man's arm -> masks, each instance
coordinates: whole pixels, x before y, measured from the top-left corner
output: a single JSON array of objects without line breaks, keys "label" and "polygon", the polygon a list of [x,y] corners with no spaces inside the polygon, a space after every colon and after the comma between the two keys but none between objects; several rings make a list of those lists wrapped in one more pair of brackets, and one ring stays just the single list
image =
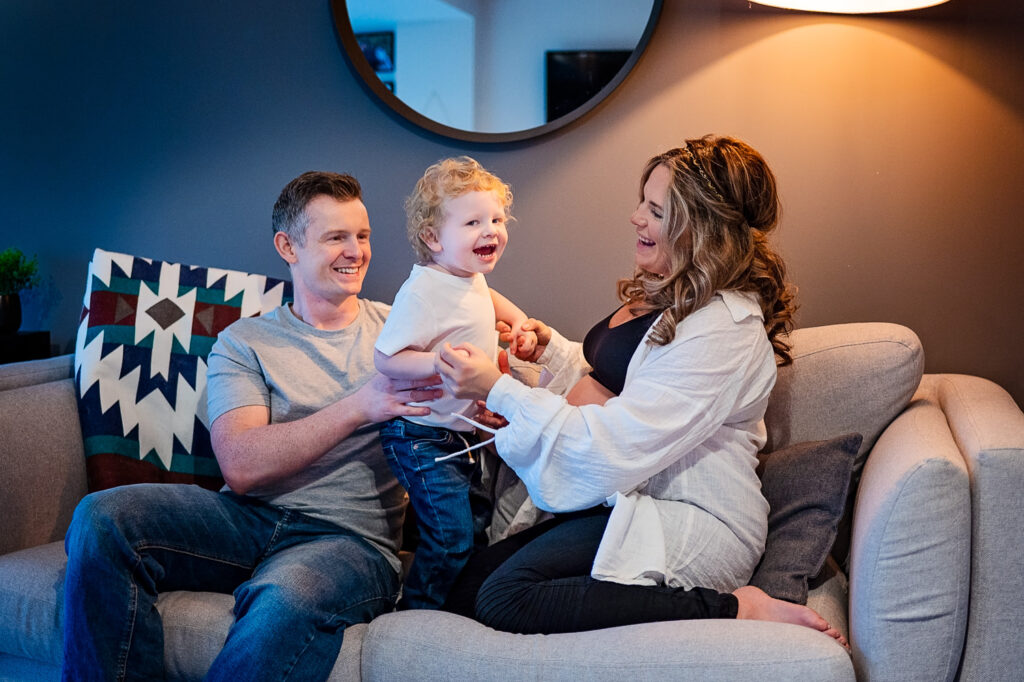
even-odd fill
[{"label": "man's arm", "polygon": [[408,402],[431,400],[441,396],[440,389],[425,388],[439,383],[436,376],[414,381],[393,381],[382,375],[378,375],[354,393],[304,418],[289,422],[271,424],[269,409],[264,406],[249,406],[233,409],[218,417],[211,426],[212,446],[226,483],[235,493],[244,494],[297,473],[310,465],[363,425],[384,421],[397,416],[423,416],[429,413],[429,408],[408,406]]}]

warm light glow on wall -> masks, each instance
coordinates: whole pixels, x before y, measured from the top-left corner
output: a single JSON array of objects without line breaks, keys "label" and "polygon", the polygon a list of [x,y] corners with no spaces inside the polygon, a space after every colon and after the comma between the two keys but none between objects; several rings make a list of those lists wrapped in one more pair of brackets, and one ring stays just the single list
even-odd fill
[{"label": "warm light glow on wall", "polygon": [[944,3],[948,0],[776,0],[753,0],[759,4],[797,10],[852,14],[900,11],[924,8]]}]

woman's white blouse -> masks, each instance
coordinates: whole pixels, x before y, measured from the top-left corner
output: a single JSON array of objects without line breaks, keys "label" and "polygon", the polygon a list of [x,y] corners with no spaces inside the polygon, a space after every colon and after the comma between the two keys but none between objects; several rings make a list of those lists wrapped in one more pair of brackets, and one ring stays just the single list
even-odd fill
[{"label": "woman's white blouse", "polygon": [[[679,323],[675,339],[664,347],[641,342],[631,359],[621,394],[602,405],[570,406],[563,397],[543,388],[531,388],[504,375],[488,394],[487,408],[506,417],[510,423],[497,434],[496,446],[501,457],[518,473],[538,508],[556,512],[574,511],[606,503],[614,506],[591,575],[626,584],[661,584],[729,590],[746,583],[764,550],[768,508],[755,472],[756,454],[766,441],[763,418],[776,375],[775,360],[757,300],[752,294],[724,291]],[[556,332],[540,361],[556,375],[553,383],[569,387],[589,370],[579,343],[569,342]]]}]

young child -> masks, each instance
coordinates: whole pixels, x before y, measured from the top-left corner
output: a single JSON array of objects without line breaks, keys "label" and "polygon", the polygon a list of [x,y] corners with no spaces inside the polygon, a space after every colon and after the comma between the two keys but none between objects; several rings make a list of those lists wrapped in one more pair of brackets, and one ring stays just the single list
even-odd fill
[{"label": "young child", "polygon": [[[527,354],[536,344],[536,334],[518,329],[528,317],[500,294],[489,289],[483,275],[492,271],[506,247],[512,197],[511,188],[472,159],[464,156],[438,162],[427,169],[406,203],[408,237],[419,261],[399,291],[375,347],[376,369],[392,378],[420,378],[434,375],[437,352],[446,341],[454,346],[468,342],[497,357],[498,345],[497,320],[512,328],[512,350]],[[482,541],[490,509],[485,497],[474,493],[474,478],[479,480],[479,466],[467,452],[476,441],[473,426],[456,415],[472,418],[477,410],[475,402],[446,396],[427,403],[432,413],[426,417],[395,418],[381,427],[382,445],[395,475],[408,492],[417,520],[420,540],[412,567],[406,579],[399,608],[439,608],[478,540]]]}]

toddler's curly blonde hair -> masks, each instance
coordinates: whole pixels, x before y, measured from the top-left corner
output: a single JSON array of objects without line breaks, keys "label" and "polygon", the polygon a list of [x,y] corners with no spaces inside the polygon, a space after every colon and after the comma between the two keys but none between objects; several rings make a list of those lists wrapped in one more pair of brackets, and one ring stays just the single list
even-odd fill
[{"label": "toddler's curly blonde hair", "polygon": [[443,205],[446,201],[474,191],[493,191],[504,208],[506,221],[511,222],[513,218],[510,213],[513,196],[510,186],[484,168],[475,160],[465,155],[441,160],[427,168],[405,203],[407,219],[407,236],[421,265],[433,261],[433,253],[420,237],[425,231],[439,229],[445,218]]}]

